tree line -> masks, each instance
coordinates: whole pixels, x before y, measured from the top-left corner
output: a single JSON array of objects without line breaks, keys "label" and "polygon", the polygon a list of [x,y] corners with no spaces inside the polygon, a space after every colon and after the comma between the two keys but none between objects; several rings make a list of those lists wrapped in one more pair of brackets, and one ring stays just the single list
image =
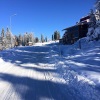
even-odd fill
[{"label": "tree line", "polygon": [[[17,37],[17,35],[13,35],[9,29],[9,28],[6,29],[6,33],[5,31],[2,27],[2,29],[0,37],[0,50],[8,48],[12,48],[18,46],[22,46],[20,45],[25,46],[30,46],[36,44],[34,43],[42,42],[40,43],[47,42],[48,41],[47,37],[43,38],[45,37],[41,34],[41,38],[39,39],[38,37],[34,37],[34,35],[35,34],[31,33],[26,32],[26,33],[22,35],[20,33]],[[59,31],[55,31],[53,35],[52,36],[52,41],[57,40],[61,39],[60,38],[60,32]]]}]

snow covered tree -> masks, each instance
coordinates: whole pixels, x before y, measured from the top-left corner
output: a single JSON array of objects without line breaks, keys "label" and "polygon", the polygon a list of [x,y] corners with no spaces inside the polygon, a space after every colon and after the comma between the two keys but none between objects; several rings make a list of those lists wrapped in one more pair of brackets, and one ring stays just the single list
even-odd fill
[{"label": "snow covered tree", "polygon": [[100,0],[97,0],[95,4],[95,8],[98,10],[100,10]]},{"label": "snow covered tree", "polygon": [[33,44],[33,33],[30,33],[29,36],[29,42],[32,42]]},{"label": "snow covered tree", "polygon": [[91,10],[90,15],[90,21],[87,35],[87,39],[88,41],[95,40],[99,40],[100,38],[100,0],[97,0],[95,4],[95,7],[96,11],[94,14],[93,10]]},{"label": "snow covered tree", "polygon": [[1,36],[0,40],[1,38],[0,42],[3,47],[6,46],[6,40],[4,36],[4,30],[2,27]]},{"label": "snow covered tree", "polygon": [[5,33],[3,28],[2,27],[1,37],[4,37],[4,33]]},{"label": "snow covered tree", "polygon": [[15,34],[15,46],[18,46],[19,44],[19,39]]},{"label": "snow covered tree", "polygon": [[24,36],[24,44],[27,45],[28,45],[29,41],[28,34],[27,31]]},{"label": "snow covered tree", "polygon": [[89,21],[90,19],[89,26],[90,27],[95,27],[96,23],[96,19],[95,15],[93,11],[93,9],[91,9],[89,14],[90,18]]},{"label": "snow covered tree", "polygon": [[92,9],[91,9],[89,14],[90,18],[89,21],[90,19],[89,26],[87,34],[87,39],[88,41],[92,40],[92,35],[94,32],[94,31],[96,24],[96,18],[94,13]]},{"label": "snow covered tree", "polygon": [[100,0],[97,0],[95,4],[96,14],[95,12],[96,15],[96,19],[99,20],[100,20]]},{"label": "snow covered tree", "polygon": [[11,48],[12,46],[12,39],[11,34],[9,30],[9,28],[7,28],[6,36],[7,42],[7,48]]},{"label": "snow covered tree", "polygon": [[25,45],[33,45],[34,44],[34,40],[33,33],[28,33],[26,32],[22,38],[22,44]]},{"label": "snow covered tree", "polygon": [[97,21],[96,24],[96,26],[92,35],[91,34],[92,40],[100,40],[100,21]]},{"label": "snow covered tree", "polygon": [[18,44],[21,45],[22,45],[22,37],[20,33],[18,40]]},{"label": "snow covered tree", "polygon": [[31,32],[30,34],[28,34],[29,41],[29,45],[33,45],[34,42],[33,35]]}]

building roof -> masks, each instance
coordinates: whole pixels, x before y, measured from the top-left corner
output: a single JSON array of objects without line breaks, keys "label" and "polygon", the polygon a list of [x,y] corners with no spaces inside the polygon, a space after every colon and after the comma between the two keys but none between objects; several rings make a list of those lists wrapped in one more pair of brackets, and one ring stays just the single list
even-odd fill
[{"label": "building roof", "polygon": [[89,14],[88,16],[86,16],[80,19],[80,22],[84,21],[90,18]]},{"label": "building roof", "polygon": [[61,31],[64,31],[74,27],[79,26],[79,24],[75,25],[64,29]]}]

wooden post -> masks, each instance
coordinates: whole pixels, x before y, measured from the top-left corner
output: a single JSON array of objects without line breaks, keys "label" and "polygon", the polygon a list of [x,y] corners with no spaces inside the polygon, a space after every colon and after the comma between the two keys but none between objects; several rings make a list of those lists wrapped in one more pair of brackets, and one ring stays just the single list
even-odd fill
[{"label": "wooden post", "polygon": [[79,49],[81,49],[81,40],[79,38]]}]

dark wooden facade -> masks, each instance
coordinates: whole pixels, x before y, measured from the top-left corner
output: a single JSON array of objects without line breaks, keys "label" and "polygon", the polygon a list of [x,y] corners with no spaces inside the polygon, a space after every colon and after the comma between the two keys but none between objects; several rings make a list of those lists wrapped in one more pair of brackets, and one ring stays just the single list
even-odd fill
[{"label": "dark wooden facade", "polygon": [[78,24],[74,26],[64,29],[63,29],[65,32],[62,39],[64,44],[73,44],[74,43],[79,39],[86,36],[86,35],[88,31],[88,24],[87,23],[85,24]]}]

